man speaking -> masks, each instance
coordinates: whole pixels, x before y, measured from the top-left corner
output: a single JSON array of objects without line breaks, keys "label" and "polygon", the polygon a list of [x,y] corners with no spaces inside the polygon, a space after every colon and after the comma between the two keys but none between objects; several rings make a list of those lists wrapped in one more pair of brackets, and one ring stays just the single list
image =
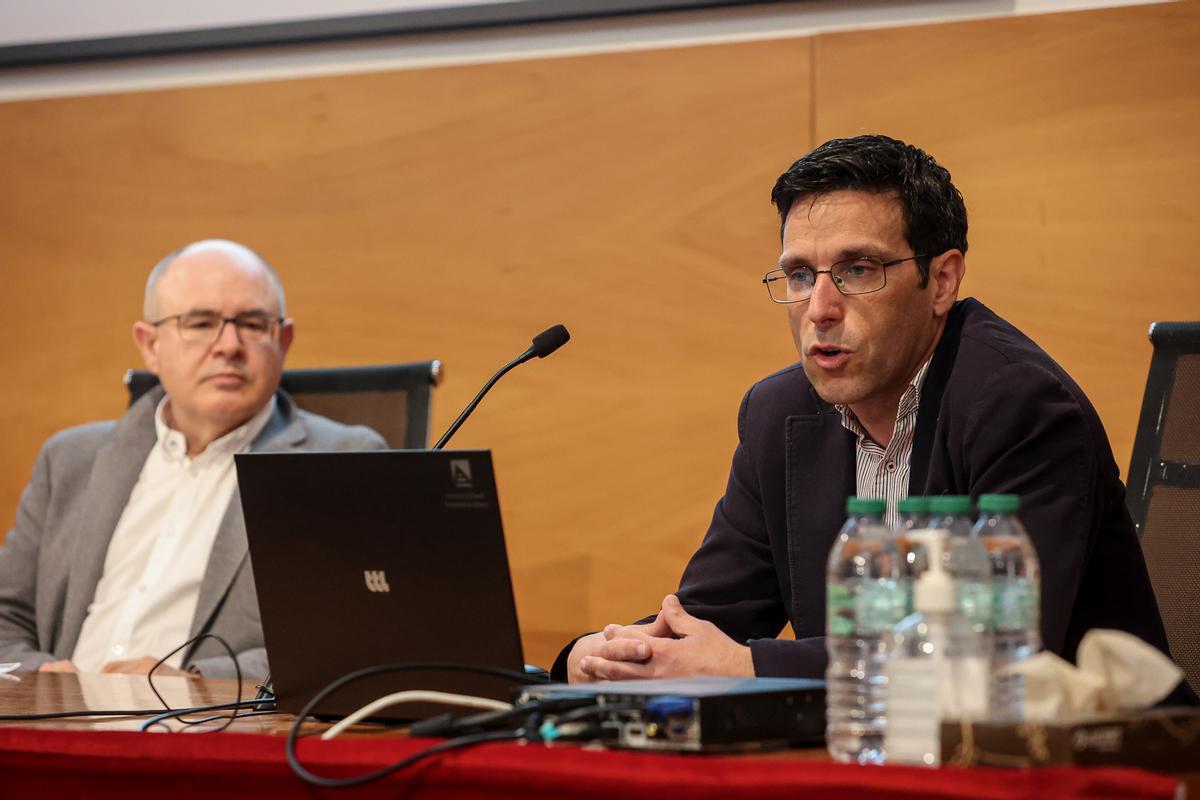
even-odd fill
[{"label": "man speaking", "polygon": [[[1047,649],[1071,660],[1085,631],[1102,626],[1127,631],[1166,651],[1166,638],[1113,455],[1099,418],[1080,387],[1040,347],[977,300],[957,298],[966,267],[968,213],[946,169],[920,149],[881,135],[829,141],[793,164],[778,180],[771,195],[782,219],[782,255],[764,278],[772,300],[785,306],[800,362],[754,384],[743,400],[738,421],[739,438],[724,497],[717,504],[709,530],[683,574],[679,589],[645,625],[616,625],[579,639],[560,654],[554,672],[573,681],[683,676],[704,674],[819,677],[825,671],[825,564],[842,521],[847,495],[883,498],[893,519],[898,499],[912,495],[1018,493],[1024,522],[1037,549],[1042,572],[1041,635]],[[795,641],[776,639],[783,624],[791,624]]]}]

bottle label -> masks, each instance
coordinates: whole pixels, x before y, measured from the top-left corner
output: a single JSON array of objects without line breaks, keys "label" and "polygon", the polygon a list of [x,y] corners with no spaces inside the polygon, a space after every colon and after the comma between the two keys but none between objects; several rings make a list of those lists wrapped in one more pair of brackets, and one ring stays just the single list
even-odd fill
[{"label": "bottle label", "polygon": [[894,658],[887,663],[886,672],[888,684],[887,721],[885,748],[888,762],[936,765],[941,761],[940,732],[942,719],[951,720],[984,717],[988,711],[989,685],[989,664],[985,658],[972,656],[952,658]]},{"label": "bottle label", "polygon": [[881,579],[862,582],[857,600],[858,630],[860,634],[871,635],[890,634],[898,622],[905,616],[908,605],[908,598],[905,589],[907,584],[893,579]]},{"label": "bottle label", "polygon": [[856,635],[886,635],[891,633],[894,627],[906,614],[910,602],[907,582],[893,579],[867,579],[856,582],[830,583],[827,589],[827,630],[831,637],[848,637]]},{"label": "bottle label", "polygon": [[939,698],[940,675],[928,659],[897,657],[887,662],[886,671],[888,690],[886,709],[885,751],[888,763],[903,763],[933,765],[940,763],[940,732],[941,714]]},{"label": "bottle label", "polygon": [[1025,577],[995,579],[993,586],[993,621],[995,630],[1028,630],[1037,628],[1038,597],[1036,584]]}]

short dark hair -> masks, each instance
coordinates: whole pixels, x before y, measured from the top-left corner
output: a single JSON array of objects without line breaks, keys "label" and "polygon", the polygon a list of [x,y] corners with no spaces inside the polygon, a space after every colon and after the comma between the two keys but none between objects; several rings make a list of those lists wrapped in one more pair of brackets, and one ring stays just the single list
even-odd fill
[{"label": "short dark hair", "polygon": [[[896,194],[901,204],[905,237],[915,254],[933,256],[951,249],[967,252],[967,214],[962,195],[953,184],[948,170],[919,148],[883,135],[863,135],[831,140],[821,145],[791,165],[777,180],[770,196],[781,217],[781,230],[793,205],[797,200],[843,190]],[[928,281],[929,258],[917,260],[922,286]]]}]

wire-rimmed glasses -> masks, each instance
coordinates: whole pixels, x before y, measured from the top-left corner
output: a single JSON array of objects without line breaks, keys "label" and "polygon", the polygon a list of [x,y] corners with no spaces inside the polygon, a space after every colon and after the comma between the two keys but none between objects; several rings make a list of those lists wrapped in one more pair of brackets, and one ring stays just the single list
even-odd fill
[{"label": "wire-rimmed glasses", "polygon": [[844,295],[857,295],[879,291],[887,285],[887,267],[927,257],[918,255],[886,261],[874,256],[858,256],[840,261],[823,270],[816,270],[810,267],[795,267],[775,269],[767,273],[761,281],[767,286],[770,297],[775,303],[786,304],[806,301],[812,296],[818,274],[828,274],[837,290]]},{"label": "wire-rimmed glasses", "polygon": [[219,339],[227,323],[233,324],[240,342],[244,344],[260,344],[272,341],[283,318],[272,316],[266,312],[256,311],[244,312],[232,317],[225,317],[218,313],[207,311],[191,311],[162,318],[149,324],[156,327],[175,320],[180,340],[186,343],[211,345]]}]

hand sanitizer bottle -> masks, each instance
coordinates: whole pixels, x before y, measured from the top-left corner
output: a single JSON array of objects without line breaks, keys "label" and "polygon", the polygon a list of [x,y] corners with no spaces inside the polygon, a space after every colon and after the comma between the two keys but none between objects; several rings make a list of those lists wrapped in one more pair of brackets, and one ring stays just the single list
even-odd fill
[{"label": "hand sanitizer bottle", "polygon": [[956,581],[945,568],[945,551],[953,538],[947,531],[933,529],[909,533],[927,553],[926,570],[916,579],[913,588],[914,613],[902,620],[894,632],[892,654],[886,669],[888,688],[885,746],[888,762],[936,765],[941,761],[940,734],[942,719],[980,718],[988,713],[990,662],[986,637],[963,610],[957,596]]}]

